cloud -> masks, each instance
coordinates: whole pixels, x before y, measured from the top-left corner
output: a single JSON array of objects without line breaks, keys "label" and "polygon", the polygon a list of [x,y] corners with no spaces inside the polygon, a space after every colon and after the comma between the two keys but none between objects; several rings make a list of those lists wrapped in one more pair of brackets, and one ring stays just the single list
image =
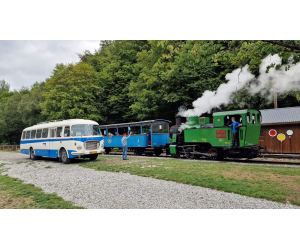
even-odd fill
[{"label": "cloud", "polygon": [[77,54],[89,49],[92,52],[99,48],[100,40],[96,41],[56,41],[52,40],[40,41],[16,41],[0,40],[0,80],[3,79],[10,84],[11,90],[20,88],[23,86],[31,86],[33,83],[45,80],[46,78],[50,76],[53,69],[57,63],[70,63],[80,61]]}]

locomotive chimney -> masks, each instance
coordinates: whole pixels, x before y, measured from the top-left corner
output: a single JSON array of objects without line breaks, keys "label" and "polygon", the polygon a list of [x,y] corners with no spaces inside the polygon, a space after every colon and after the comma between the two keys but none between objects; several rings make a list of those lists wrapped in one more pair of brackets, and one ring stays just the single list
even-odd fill
[{"label": "locomotive chimney", "polygon": [[187,120],[187,118],[186,117],[182,117],[178,115],[176,117],[175,115],[176,125],[180,126],[181,124],[186,122]]},{"label": "locomotive chimney", "polygon": [[182,117],[178,115],[176,116],[175,117],[177,127],[178,126],[180,126],[182,122]]}]

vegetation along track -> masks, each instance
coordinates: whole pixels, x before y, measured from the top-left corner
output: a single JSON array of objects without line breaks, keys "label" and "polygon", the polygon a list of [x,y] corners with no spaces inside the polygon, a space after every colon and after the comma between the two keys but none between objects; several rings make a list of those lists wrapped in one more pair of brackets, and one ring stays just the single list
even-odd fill
[{"label": "vegetation along track", "polygon": [[[239,158],[233,159],[224,159],[220,161],[218,160],[211,160],[206,158],[194,159],[187,158],[183,156],[177,159],[195,161],[206,161],[206,160],[210,161],[214,161],[228,163],[239,163],[250,164],[269,165],[276,165],[290,167],[300,167],[300,162],[282,161],[263,160],[259,160],[260,158],[248,160],[244,159],[237,159]],[[122,155],[122,152],[110,152],[109,155]],[[171,158],[171,156],[162,154],[162,155],[159,156],[159,158]],[[137,157],[141,157],[141,156],[134,155],[133,152],[128,152],[129,157],[130,156]],[[144,155],[143,157],[152,157],[157,158],[157,156],[149,155]]]}]

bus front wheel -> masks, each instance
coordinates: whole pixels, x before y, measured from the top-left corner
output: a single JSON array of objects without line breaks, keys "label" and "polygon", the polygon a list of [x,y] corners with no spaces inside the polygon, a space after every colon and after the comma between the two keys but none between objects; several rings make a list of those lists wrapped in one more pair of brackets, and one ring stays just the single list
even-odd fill
[{"label": "bus front wheel", "polygon": [[89,157],[91,161],[95,161],[97,159],[98,155],[99,154],[94,154],[96,155],[90,155]]},{"label": "bus front wheel", "polygon": [[70,157],[69,159],[68,156],[68,155],[65,149],[61,149],[60,156],[61,162],[65,164],[69,164],[71,161]]},{"label": "bus front wheel", "polygon": [[30,159],[33,160],[37,160],[37,156],[35,155],[34,150],[33,148],[30,148]]}]

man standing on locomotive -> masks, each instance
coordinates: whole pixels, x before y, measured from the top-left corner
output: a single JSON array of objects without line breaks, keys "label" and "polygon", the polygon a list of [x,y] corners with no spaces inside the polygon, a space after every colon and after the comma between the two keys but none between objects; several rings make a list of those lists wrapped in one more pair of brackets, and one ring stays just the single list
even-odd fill
[{"label": "man standing on locomotive", "polygon": [[237,128],[243,125],[239,123],[237,121],[236,123],[235,117],[232,117],[232,124],[230,125],[228,125],[232,127],[232,147],[237,147],[238,145],[238,132]]},{"label": "man standing on locomotive", "polygon": [[127,157],[127,140],[129,139],[132,132],[131,131],[128,137],[126,137],[126,133],[123,134],[123,138],[121,139],[123,150],[123,155],[122,153],[123,160],[128,160]]}]

